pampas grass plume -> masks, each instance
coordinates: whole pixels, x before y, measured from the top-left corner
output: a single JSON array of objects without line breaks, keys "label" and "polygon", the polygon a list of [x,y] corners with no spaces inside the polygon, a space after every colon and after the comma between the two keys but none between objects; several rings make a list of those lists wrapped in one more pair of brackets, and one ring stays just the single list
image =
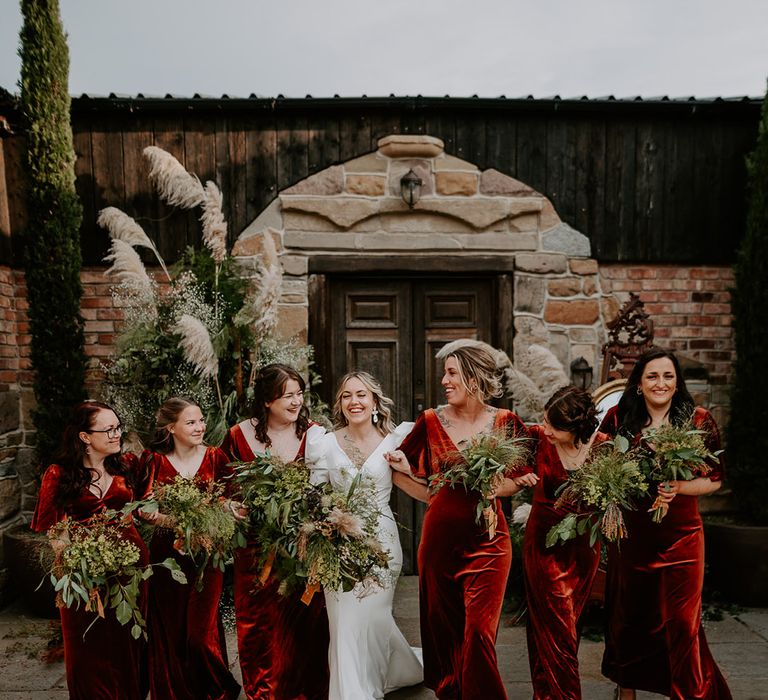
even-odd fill
[{"label": "pampas grass plume", "polygon": [[109,253],[104,260],[113,264],[104,274],[114,276],[138,295],[141,300],[155,310],[155,296],[153,283],[146,271],[145,267],[138,254],[131,244],[118,238],[113,238]]},{"label": "pampas grass plume", "polygon": [[140,246],[152,250],[169,280],[170,276],[166,267],[155,245],[138,223],[131,217],[115,207],[106,207],[100,211],[97,220],[98,225],[108,230],[111,238],[120,240],[132,246]]},{"label": "pampas grass plume", "polygon": [[519,411],[524,419],[539,422],[543,416],[543,408],[546,402],[546,397],[528,376],[514,367],[510,367],[505,372],[505,384],[508,393],[520,407]]},{"label": "pampas grass plume", "polygon": [[203,226],[203,241],[210,251],[215,263],[220,264],[226,256],[227,226],[222,210],[222,193],[213,181],[207,181],[204,192],[205,197],[201,219]]},{"label": "pampas grass plume", "polygon": [[527,364],[530,369],[528,375],[541,390],[550,394],[558,388],[568,385],[570,381],[562,365],[555,355],[546,347],[534,344],[527,348],[528,359]]},{"label": "pampas grass plume", "polygon": [[150,166],[149,177],[155,185],[160,195],[169,205],[176,206],[186,209],[190,209],[205,202],[205,191],[199,179],[194,175],[190,174],[176,158],[166,151],[156,146],[149,146],[142,151]]},{"label": "pampas grass plume", "polygon": [[240,325],[251,325],[255,337],[258,342],[271,335],[277,324],[277,314],[282,282],[282,268],[279,262],[275,245],[270,232],[266,230],[263,235],[263,258],[264,266],[261,272],[257,289],[251,294],[236,317],[235,322]]},{"label": "pampas grass plume", "polygon": [[181,336],[180,344],[186,360],[194,367],[196,372],[205,378],[212,378],[218,375],[218,359],[208,331],[202,322],[189,314],[183,314],[174,326],[173,331]]}]

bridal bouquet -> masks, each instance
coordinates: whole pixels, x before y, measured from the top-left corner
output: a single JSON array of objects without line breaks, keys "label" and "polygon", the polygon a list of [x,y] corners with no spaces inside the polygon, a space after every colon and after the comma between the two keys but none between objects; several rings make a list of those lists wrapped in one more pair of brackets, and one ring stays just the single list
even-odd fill
[{"label": "bridal bouquet", "polygon": [[[691,423],[680,426],[669,424],[646,431],[643,436],[643,441],[647,447],[642,462],[643,468],[648,479],[653,482],[662,483],[670,481],[688,481],[701,476],[705,476],[712,470],[706,460],[717,458],[717,454],[710,453],[705,443],[706,432],[692,427]],[[670,506],[657,496],[649,510],[652,514],[653,522],[660,523]]]},{"label": "bridal bouquet", "polygon": [[238,528],[234,515],[223,506],[223,486],[212,482],[206,484],[177,475],[173,482],[155,485],[153,498],[128,505],[131,510],[138,508],[147,513],[158,512],[164,516],[159,526],[172,530],[175,535],[174,548],[181,554],[189,556],[198,568],[196,587],[201,588],[204,570],[209,563],[224,572],[226,562],[231,558],[235,546],[245,546],[245,540]]},{"label": "bridal bouquet", "polygon": [[285,572],[280,578],[291,577],[298,551],[297,540],[300,526],[307,518],[307,499],[314,487],[310,484],[308,467],[301,461],[284,462],[274,455],[256,455],[255,461],[234,464],[234,479],[239,492],[239,498],[248,512],[249,524],[249,534],[260,553],[262,570],[260,578],[262,584],[266,582],[276,561]]},{"label": "bridal bouquet", "polygon": [[308,603],[314,593],[321,587],[331,590],[351,591],[359,582],[365,586],[384,585],[384,571],[388,568],[389,552],[383,548],[377,538],[379,511],[376,503],[373,485],[362,480],[362,475],[357,475],[346,493],[336,491],[328,484],[312,488],[307,500],[308,518],[300,525],[297,541],[297,557],[302,567],[296,573],[307,581],[303,600]]},{"label": "bridal bouquet", "polygon": [[601,534],[608,542],[616,542],[628,535],[621,509],[634,509],[634,500],[647,492],[648,485],[642,472],[639,459],[629,449],[629,441],[618,435],[612,443],[606,443],[596,448],[582,467],[571,472],[568,481],[560,487],[555,507],[571,506],[577,510],[567,515],[547,533],[545,543],[548,548],[590,532],[589,542],[592,547]]},{"label": "bridal bouquet", "polygon": [[449,468],[430,477],[430,487],[433,493],[437,493],[445,484],[455,488],[458,483],[467,491],[479,492],[480,496],[476,512],[476,522],[480,523],[482,517],[489,534],[489,540],[494,538],[499,520],[492,504],[493,499],[491,495],[505,477],[509,471],[524,464],[530,452],[525,445],[527,438],[509,437],[503,430],[475,435],[466,447],[451,455]]},{"label": "bridal bouquet", "polygon": [[[146,639],[146,624],[139,607],[139,584],[152,575],[152,565],[140,566],[140,549],[124,537],[124,524],[120,523],[121,514],[107,512],[93,517],[86,522],[65,519],[51,527],[47,534],[56,552],[50,579],[57,594],[57,603],[60,607],[77,608],[83,603],[86,611],[96,612],[97,618],[105,618],[107,610],[114,609],[115,617],[122,626],[132,621],[131,634],[137,640],[142,634]],[[186,578],[175,560],[169,558],[156,565],[169,569],[173,578],[180,583],[186,583]]]}]

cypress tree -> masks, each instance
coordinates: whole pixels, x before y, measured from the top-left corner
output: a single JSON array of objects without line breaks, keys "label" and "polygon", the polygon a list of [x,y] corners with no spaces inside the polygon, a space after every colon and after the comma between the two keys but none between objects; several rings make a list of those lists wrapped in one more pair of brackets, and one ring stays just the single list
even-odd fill
[{"label": "cypress tree", "polygon": [[768,93],[762,107],[757,143],[747,161],[748,179],[748,209],[745,235],[739,249],[735,269],[735,284],[731,298],[736,356],[734,382],[731,395],[731,416],[728,435],[728,478],[733,488],[739,510],[748,521],[768,525],[768,364],[768,237]]},{"label": "cypress tree", "polygon": [[71,406],[84,398],[85,367],[83,322],[80,314],[81,284],[80,226],[82,218],[82,207],[75,191],[74,152],[70,118],[70,98],[68,90],[69,55],[57,0],[21,0],[23,23],[20,35],[21,77],[21,105],[26,124],[27,146],[27,165],[30,181],[28,197],[28,226],[25,232],[24,247],[32,364],[35,374],[34,389],[38,407],[33,414],[37,432],[38,457],[46,465],[59,440]]}]

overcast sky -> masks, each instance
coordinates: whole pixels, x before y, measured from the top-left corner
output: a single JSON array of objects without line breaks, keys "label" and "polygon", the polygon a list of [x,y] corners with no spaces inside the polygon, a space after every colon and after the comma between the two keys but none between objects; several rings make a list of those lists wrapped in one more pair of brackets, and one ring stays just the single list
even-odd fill
[{"label": "overcast sky", "polygon": [[[428,0],[110,0],[59,0],[71,54],[70,85],[71,94],[221,95],[304,96],[417,95],[560,96],[758,96],[764,93],[768,71],[768,0]],[[17,0],[0,0],[0,86],[16,93],[19,74],[18,39],[21,17]]]}]

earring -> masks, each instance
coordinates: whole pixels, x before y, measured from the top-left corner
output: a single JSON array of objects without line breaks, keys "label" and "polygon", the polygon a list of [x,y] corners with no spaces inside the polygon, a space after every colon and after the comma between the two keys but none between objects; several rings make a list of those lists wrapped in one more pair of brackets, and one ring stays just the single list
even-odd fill
[{"label": "earring", "polygon": [[373,411],[372,412],[372,423],[377,425],[378,421],[378,412],[379,414],[378,408],[374,407]]},{"label": "earring", "polygon": [[90,445],[87,445],[85,449],[86,456],[91,454],[91,450]]},{"label": "earring", "polygon": [[641,396],[642,394],[642,390],[640,386],[638,386],[636,390],[637,395]]}]

